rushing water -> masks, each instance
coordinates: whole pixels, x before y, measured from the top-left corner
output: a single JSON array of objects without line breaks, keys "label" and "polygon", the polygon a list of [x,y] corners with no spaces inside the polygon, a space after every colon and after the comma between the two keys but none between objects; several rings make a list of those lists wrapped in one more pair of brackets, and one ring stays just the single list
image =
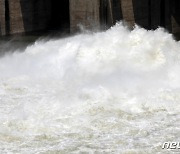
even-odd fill
[{"label": "rushing water", "polygon": [[173,141],[177,142],[180,141],[180,43],[173,40],[172,36],[162,29],[158,29],[154,31],[150,31],[137,27],[131,31],[120,24],[119,24],[104,32],[77,35],[69,38],[42,41],[37,41],[25,49],[6,54],[0,57],[0,153],[45,154],[91,153],[138,154],[180,152],[175,150],[174,151],[162,150],[162,146],[163,142]]}]

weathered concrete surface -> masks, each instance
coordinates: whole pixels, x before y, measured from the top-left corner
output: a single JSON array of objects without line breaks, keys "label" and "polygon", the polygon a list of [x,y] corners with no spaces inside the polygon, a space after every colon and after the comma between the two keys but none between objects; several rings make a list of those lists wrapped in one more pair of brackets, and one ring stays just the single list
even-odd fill
[{"label": "weathered concrete surface", "polygon": [[5,23],[5,1],[4,0],[0,0],[0,35],[5,35],[6,34]]},{"label": "weathered concrete surface", "polygon": [[10,23],[10,34],[19,33],[25,32],[24,31],[24,26],[22,14],[21,9],[20,0],[9,0],[9,7]]},{"label": "weathered concrete surface", "polygon": [[[6,8],[5,4],[5,0],[0,0],[0,35],[12,34],[19,33],[35,31],[41,30],[45,30],[48,26],[48,24],[50,20],[51,9],[50,0],[39,0],[35,1],[29,0],[6,0],[7,5],[8,5],[8,8]],[[8,15],[4,13],[7,12],[9,17],[6,16]],[[6,17],[10,19],[7,21]],[[7,11],[6,9],[8,9],[8,13]]]},{"label": "weathered concrete surface", "polygon": [[86,28],[91,29],[95,28],[99,28],[100,24],[99,13],[99,0],[70,0],[70,31],[73,32],[77,31],[79,29],[78,27],[79,25],[83,25]]},{"label": "weathered concrete surface", "polygon": [[135,22],[134,13],[133,8],[133,4],[132,0],[120,0],[121,2],[121,7],[122,11],[123,19],[124,20],[129,23],[130,26],[133,26]]},{"label": "weathered concrete surface", "polygon": [[164,27],[173,33],[180,33],[180,0],[58,0],[0,0],[0,35],[12,34],[26,32],[46,30],[52,30],[57,29],[62,31],[70,28],[70,32],[75,32],[79,29],[78,25],[83,25],[85,28],[90,29],[98,28],[106,29],[116,23],[116,21],[123,20],[129,23],[130,26],[132,26],[136,23],[141,26],[147,29],[155,29],[160,26]]}]

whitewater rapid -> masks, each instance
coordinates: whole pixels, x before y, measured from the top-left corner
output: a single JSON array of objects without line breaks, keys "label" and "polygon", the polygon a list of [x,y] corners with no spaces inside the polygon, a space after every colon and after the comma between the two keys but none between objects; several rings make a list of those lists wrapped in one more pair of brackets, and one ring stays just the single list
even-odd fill
[{"label": "whitewater rapid", "polygon": [[0,57],[0,153],[45,154],[66,153],[104,153],[137,154],[160,153],[167,154],[174,151],[169,151],[161,148],[164,142],[180,142],[180,43],[174,40],[172,36],[162,28],[152,31],[148,31],[137,26],[131,30],[119,23],[110,29],[104,32],[91,32],[61,39],[39,40],[22,51],[18,50]]}]

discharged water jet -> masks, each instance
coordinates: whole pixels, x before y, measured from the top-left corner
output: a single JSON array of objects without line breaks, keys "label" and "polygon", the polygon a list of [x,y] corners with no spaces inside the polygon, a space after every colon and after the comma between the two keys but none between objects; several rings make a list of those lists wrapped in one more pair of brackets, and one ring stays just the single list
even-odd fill
[{"label": "discharged water jet", "polygon": [[10,152],[15,153],[77,153],[81,152],[96,153],[153,153],[160,152],[165,153],[161,147],[161,143],[169,141],[179,141],[180,99],[180,44],[173,39],[172,36],[160,28],[154,31],[148,31],[140,27],[136,27],[131,31],[120,23],[105,32],[101,32],[88,34],[81,34],[68,38],[45,41],[37,41],[33,45],[29,46],[22,52],[17,51],[0,57],[0,153]]}]

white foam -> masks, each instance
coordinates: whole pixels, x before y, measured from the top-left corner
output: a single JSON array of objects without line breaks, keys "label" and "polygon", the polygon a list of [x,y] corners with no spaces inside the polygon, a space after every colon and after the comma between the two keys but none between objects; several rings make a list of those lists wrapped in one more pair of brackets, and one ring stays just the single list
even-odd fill
[{"label": "white foam", "polygon": [[[105,32],[82,34],[72,37],[63,39],[46,41],[37,41],[34,45],[28,46],[24,52],[17,51],[12,54],[8,54],[0,58],[0,122],[1,126],[0,131],[1,152],[6,147],[7,151],[24,153],[28,151],[30,153],[46,151],[72,151],[76,152],[83,151],[93,152],[97,151],[102,152],[103,146],[108,146],[103,152],[121,151],[124,143],[127,149],[138,152],[142,152],[141,146],[136,146],[135,140],[139,137],[139,142],[143,144],[145,139],[150,151],[152,150],[151,145],[158,146],[160,139],[166,132],[158,131],[158,140],[147,138],[148,134],[153,133],[156,126],[152,127],[157,121],[161,124],[156,128],[163,127],[171,122],[165,119],[164,124],[160,122],[170,114],[177,115],[180,110],[180,66],[179,62],[180,58],[180,44],[173,39],[171,34],[167,33],[161,28],[154,31],[148,31],[137,26],[131,31],[119,23]],[[128,135],[132,137],[131,144],[128,140]],[[165,136],[164,140],[168,139],[169,136]],[[34,146],[38,149],[33,151]],[[176,121],[179,118],[175,116]],[[11,146],[5,147],[10,144]]]}]

